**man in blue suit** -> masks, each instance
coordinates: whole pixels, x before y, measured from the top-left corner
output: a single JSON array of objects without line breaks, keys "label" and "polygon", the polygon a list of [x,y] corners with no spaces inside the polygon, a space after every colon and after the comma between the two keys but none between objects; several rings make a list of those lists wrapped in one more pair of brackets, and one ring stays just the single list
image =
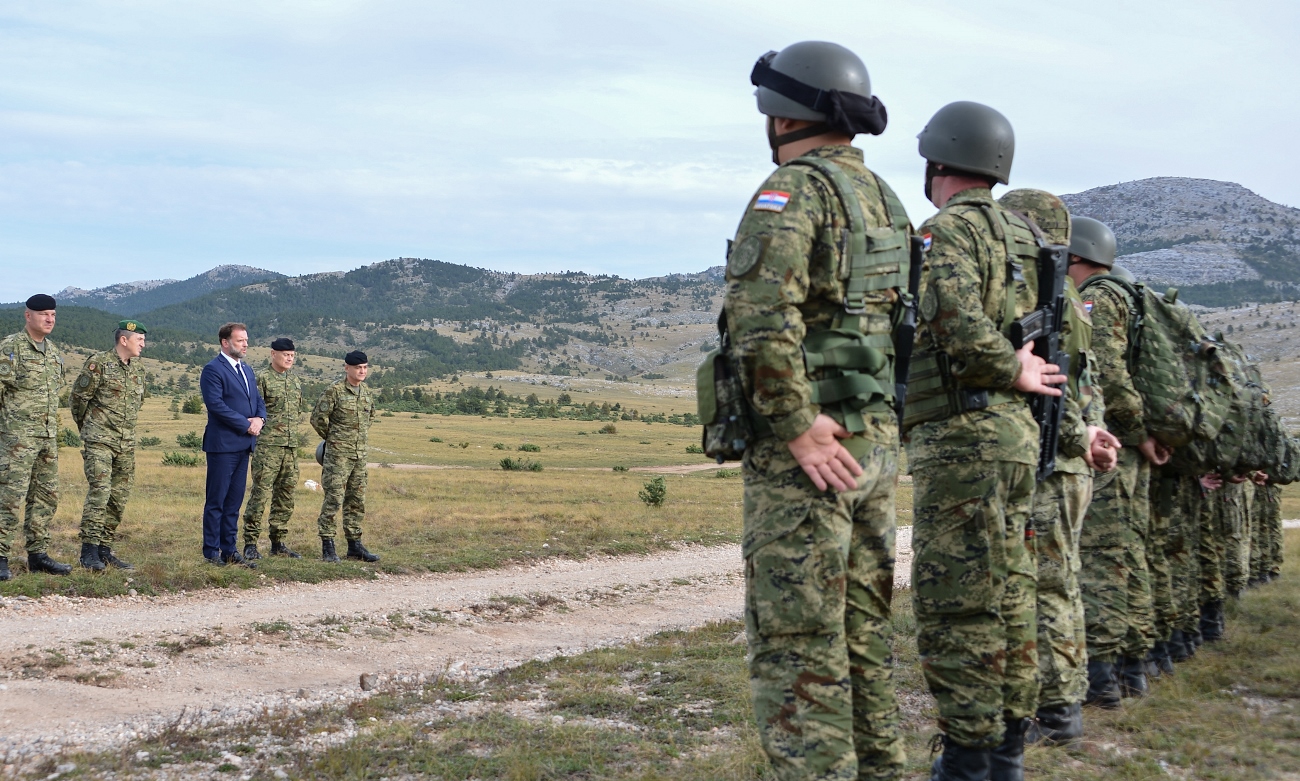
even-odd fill
[{"label": "man in blue suit", "polygon": [[256,564],[243,558],[236,547],[239,512],[244,497],[249,459],[267,414],[253,371],[243,362],[248,346],[247,327],[241,323],[227,323],[219,329],[221,353],[203,368],[200,378],[200,390],[209,415],[203,438],[203,448],[207,461],[206,498],[203,514],[203,554],[208,561],[216,565],[239,564],[254,568]]}]

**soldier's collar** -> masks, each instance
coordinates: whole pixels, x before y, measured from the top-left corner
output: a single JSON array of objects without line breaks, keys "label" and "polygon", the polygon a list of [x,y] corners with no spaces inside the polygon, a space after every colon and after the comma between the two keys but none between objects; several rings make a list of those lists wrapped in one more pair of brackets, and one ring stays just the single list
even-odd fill
[{"label": "soldier's collar", "polygon": [[862,150],[856,147],[846,144],[828,144],[809,151],[803,156],[808,156],[829,159],[840,157],[852,157],[860,161],[864,160],[864,155]]},{"label": "soldier's collar", "polygon": [[990,202],[993,200],[990,188],[976,186],[962,191],[952,196],[949,201],[945,204],[945,208],[956,205],[968,203]]}]

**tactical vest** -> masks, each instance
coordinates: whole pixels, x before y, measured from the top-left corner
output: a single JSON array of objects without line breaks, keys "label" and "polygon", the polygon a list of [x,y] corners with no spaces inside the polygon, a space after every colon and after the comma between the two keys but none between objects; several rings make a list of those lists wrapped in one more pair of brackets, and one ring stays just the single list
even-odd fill
[{"label": "tactical vest", "polygon": [[[941,350],[922,350],[914,356],[908,388],[903,425],[905,431],[922,423],[944,419],[962,413],[979,410],[1005,403],[1024,402],[1025,396],[1018,391],[968,388],[956,380],[951,374],[951,357]],[[1043,244],[1028,225],[1008,210],[981,203],[953,210],[954,215],[966,221],[977,233],[981,227],[974,222],[973,213],[980,213],[996,239],[1003,243],[1006,255],[1005,270],[1006,279],[1004,305],[997,324],[1002,333],[1009,337],[1011,325],[1024,314],[1019,303],[1020,292],[1036,289],[1038,251]],[[1026,279],[1026,271],[1033,277]]]}]

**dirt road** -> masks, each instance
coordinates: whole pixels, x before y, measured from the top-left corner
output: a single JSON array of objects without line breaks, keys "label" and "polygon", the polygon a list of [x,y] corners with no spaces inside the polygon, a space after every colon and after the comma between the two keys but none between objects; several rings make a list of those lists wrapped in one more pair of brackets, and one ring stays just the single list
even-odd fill
[{"label": "dirt road", "polygon": [[[740,617],[742,599],[741,560],[738,546],[690,547],[657,556],[552,560],[533,566],[464,574],[381,577],[375,580],[281,585],[247,591],[217,590],[161,597],[5,599],[0,610],[0,758],[10,763],[62,747],[112,748],[174,720],[183,708],[196,723],[232,721],[256,716],[266,707],[305,707],[363,696],[362,676],[458,675],[475,678],[530,660],[622,643],[661,631]],[[910,528],[900,529],[899,585],[907,583]]]}]

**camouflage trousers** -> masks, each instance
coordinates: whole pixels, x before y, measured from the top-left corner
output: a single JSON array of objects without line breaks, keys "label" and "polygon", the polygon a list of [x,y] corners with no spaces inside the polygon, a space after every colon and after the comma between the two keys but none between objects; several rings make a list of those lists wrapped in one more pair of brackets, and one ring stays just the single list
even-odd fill
[{"label": "camouflage trousers", "polygon": [[1195,476],[1174,476],[1163,479],[1172,483],[1158,492],[1153,504],[1153,513],[1169,514],[1169,529],[1165,547],[1165,553],[1171,575],[1171,587],[1174,615],[1171,630],[1196,631],[1199,626],[1200,582],[1200,557],[1198,552],[1200,541],[1201,486]]},{"label": "camouflage trousers", "polygon": [[1246,588],[1248,578],[1250,545],[1250,517],[1248,496],[1254,493],[1248,489],[1249,483],[1230,483],[1225,480],[1223,487],[1220,491],[1224,505],[1226,539],[1224,571],[1225,587],[1229,595],[1237,595]]},{"label": "camouflage trousers", "polygon": [[297,448],[284,446],[259,446],[254,451],[251,462],[252,486],[243,515],[244,529],[243,541],[245,545],[256,545],[261,535],[263,510],[270,496],[270,509],[268,523],[270,541],[275,542],[284,540],[287,534],[288,523],[294,511],[294,494],[298,478]]},{"label": "camouflage trousers", "polygon": [[1283,534],[1281,501],[1282,487],[1277,485],[1267,485],[1264,490],[1266,495],[1262,502],[1267,509],[1262,522],[1266,530],[1267,551],[1261,573],[1263,575],[1279,575],[1283,561]]},{"label": "camouflage trousers", "polygon": [[321,539],[334,539],[336,535],[336,517],[342,508],[342,524],[346,540],[360,540],[362,535],[362,524],[365,514],[365,496],[368,478],[366,461],[364,457],[353,457],[344,452],[340,453],[327,446],[325,454],[321,483],[324,496],[318,520],[318,532]]},{"label": "camouflage trousers", "polygon": [[760,740],[777,779],[895,779],[901,775],[905,760],[893,679],[893,657],[890,643],[895,544],[895,495],[897,476],[897,445],[874,445],[860,460],[864,470],[855,490],[842,493],[816,491],[781,441],[769,437],[750,447],[744,460],[745,612],[751,691]]},{"label": "camouflage trousers", "polygon": [[57,509],[59,488],[57,439],[48,437],[20,437],[0,433],[0,557],[7,558],[11,555],[11,539],[21,523],[24,530],[27,554],[46,553],[50,539],[50,524]]},{"label": "camouflage trousers", "polygon": [[1035,489],[1033,466],[1001,460],[918,465],[914,468],[913,601],[918,628],[918,648],[926,681],[938,705],[940,728],[957,744],[975,749],[998,746],[1004,737],[1004,719],[1032,717],[1037,709],[1038,677],[1036,570],[1035,551],[1025,538]]},{"label": "camouflage trousers", "polygon": [[1199,513],[1200,539],[1198,549],[1199,558],[1200,590],[1199,600],[1201,604],[1225,599],[1227,593],[1225,575],[1227,544],[1230,532],[1222,488],[1203,495]]},{"label": "camouflage trousers", "polygon": [[112,546],[116,531],[122,520],[133,483],[135,467],[135,448],[119,450],[107,444],[86,442],[83,451],[83,463],[88,489],[82,513],[79,539],[84,543]]},{"label": "camouflage trousers", "polygon": [[1085,518],[1080,539],[1081,574],[1080,583],[1084,598],[1088,658],[1113,663],[1120,654],[1142,657],[1154,643],[1153,608],[1147,558],[1145,547],[1149,536],[1149,464],[1134,447],[1119,450],[1119,462],[1115,470],[1095,476],[1093,498]]},{"label": "camouflage trousers", "polygon": [[1037,487],[1034,497],[1032,517],[1037,564],[1037,611],[1039,687],[1038,708],[1083,702],[1087,687],[1087,665],[1086,634],[1082,596],[1079,586],[1079,541],[1083,519],[1091,498],[1092,478],[1088,475],[1055,472]]},{"label": "camouflage trousers", "polygon": [[1159,471],[1152,470],[1148,486],[1149,492],[1147,499],[1148,515],[1150,522],[1150,536],[1146,547],[1148,568],[1152,592],[1154,641],[1168,641],[1173,629],[1179,625],[1179,616],[1174,597],[1173,573],[1168,559],[1169,541],[1175,519],[1174,498],[1177,482],[1173,477],[1162,477]]}]

